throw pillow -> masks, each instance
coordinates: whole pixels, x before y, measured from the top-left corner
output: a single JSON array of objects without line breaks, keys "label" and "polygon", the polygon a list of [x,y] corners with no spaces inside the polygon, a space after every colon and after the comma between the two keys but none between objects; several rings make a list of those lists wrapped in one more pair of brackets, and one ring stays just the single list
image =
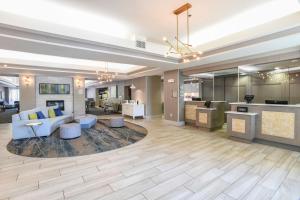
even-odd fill
[{"label": "throw pillow", "polygon": [[45,119],[45,117],[42,111],[38,111],[39,112],[36,112],[38,120],[39,119]]},{"label": "throw pillow", "polygon": [[28,116],[30,120],[33,120],[38,119],[37,114],[35,113],[31,113],[33,114],[29,114]]},{"label": "throw pillow", "polygon": [[58,116],[63,116],[63,114],[60,108],[56,108],[55,110],[54,108],[55,115]]},{"label": "throw pillow", "polygon": [[55,118],[56,116],[53,108],[50,108],[48,111],[49,118]]}]

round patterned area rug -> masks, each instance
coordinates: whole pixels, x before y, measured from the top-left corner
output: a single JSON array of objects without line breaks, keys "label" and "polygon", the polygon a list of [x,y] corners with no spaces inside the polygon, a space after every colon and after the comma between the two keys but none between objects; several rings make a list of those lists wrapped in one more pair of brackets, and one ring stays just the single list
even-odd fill
[{"label": "round patterned area rug", "polygon": [[[120,148],[134,143],[144,138],[147,134],[147,130],[140,126],[127,122],[125,122],[125,127],[119,128],[110,128],[105,125],[105,120],[99,120],[95,127],[88,129],[82,129],[80,137],[68,140],[60,139],[59,134],[59,130],[56,130],[51,136],[47,137],[43,137],[43,141],[41,141],[36,138],[32,138],[26,141],[28,139],[16,140],[11,140],[7,146],[7,150],[12,153],[23,156],[44,158],[65,157],[77,156],[93,154],[107,151]],[[39,152],[38,144],[41,150]]]}]

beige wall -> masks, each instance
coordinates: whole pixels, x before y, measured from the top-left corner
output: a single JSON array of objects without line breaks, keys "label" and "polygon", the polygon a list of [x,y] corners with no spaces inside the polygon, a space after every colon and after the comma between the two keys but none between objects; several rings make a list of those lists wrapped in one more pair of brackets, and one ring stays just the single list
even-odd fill
[{"label": "beige wall", "polygon": [[80,115],[86,114],[85,113],[85,82],[84,78],[75,77],[74,79],[73,77],[73,89],[74,87],[73,96],[73,104],[74,114],[75,116]]},{"label": "beige wall", "polygon": [[143,104],[147,105],[147,100],[146,81],[146,77],[141,77],[139,78],[133,79],[133,81],[132,81],[135,86],[135,89],[132,89],[132,99],[135,100],[139,101],[139,103],[145,103]]},{"label": "beige wall", "polygon": [[[19,76],[20,90],[20,111],[22,111],[32,109],[36,107],[36,99],[35,80],[35,76],[31,75],[21,75]],[[26,77],[28,77],[28,80],[30,80],[27,84],[25,81]]]},{"label": "beige wall", "polygon": [[[163,85],[164,91],[164,115],[166,120],[169,120],[179,122],[183,121],[184,119],[184,79],[181,71],[177,70],[174,70],[170,71],[164,72],[164,87]],[[174,80],[174,82],[169,82],[169,80]],[[173,93],[175,93],[175,97],[174,98]]]},{"label": "beige wall", "polygon": [[149,116],[161,115],[162,113],[162,109],[161,92],[162,88],[161,87],[161,77],[159,76],[149,76],[151,77],[146,77],[147,96],[147,104],[146,115]]}]

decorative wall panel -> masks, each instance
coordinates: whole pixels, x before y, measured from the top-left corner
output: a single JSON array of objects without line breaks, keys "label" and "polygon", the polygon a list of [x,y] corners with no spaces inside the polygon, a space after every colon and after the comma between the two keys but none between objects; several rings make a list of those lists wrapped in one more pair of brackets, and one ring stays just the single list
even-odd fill
[{"label": "decorative wall panel", "polygon": [[232,131],[235,132],[245,134],[246,132],[246,121],[243,119],[232,119]]},{"label": "decorative wall panel", "polygon": [[281,112],[262,111],[262,134],[269,135],[286,138],[293,139],[295,138],[295,113]]},{"label": "decorative wall panel", "polygon": [[196,120],[196,111],[197,105],[185,105],[185,119],[190,120]]},{"label": "decorative wall panel", "polygon": [[206,113],[199,113],[198,118],[199,116],[199,122],[203,124],[207,124],[208,122],[208,114]]}]

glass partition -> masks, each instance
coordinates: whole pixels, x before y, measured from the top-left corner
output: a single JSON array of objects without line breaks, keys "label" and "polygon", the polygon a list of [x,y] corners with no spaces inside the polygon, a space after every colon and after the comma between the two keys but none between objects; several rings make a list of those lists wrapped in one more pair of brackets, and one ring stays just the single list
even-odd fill
[{"label": "glass partition", "polygon": [[244,101],[243,98],[244,97],[241,91],[241,85],[245,85],[245,90],[246,94],[254,95],[254,98],[251,103],[284,104],[296,104],[300,103],[300,76],[300,65],[299,60],[291,60],[276,62],[262,64],[256,65],[249,65],[239,66],[240,94],[240,101]]},{"label": "glass partition", "polygon": [[226,101],[227,105],[232,102],[244,102],[245,95],[254,95],[253,103],[265,103],[296,104],[300,104],[300,59],[293,59],[284,61],[267,63],[255,65],[249,65],[237,66],[230,69],[194,74],[188,77],[185,81],[184,89],[185,91],[185,100],[189,101],[194,97],[200,98],[205,101]]},{"label": "glass partition", "polygon": [[228,108],[229,108],[229,103],[238,101],[238,68],[237,67],[229,69],[216,71],[204,73],[194,74],[186,79],[184,89],[185,87],[185,100],[192,100],[192,97],[198,97],[202,99],[200,100],[207,101],[225,101]]},{"label": "glass partition", "polygon": [[190,77],[184,81],[184,100],[186,101],[190,101],[194,98],[198,98],[200,97],[199,80],[197,78],[193,77]]}]

